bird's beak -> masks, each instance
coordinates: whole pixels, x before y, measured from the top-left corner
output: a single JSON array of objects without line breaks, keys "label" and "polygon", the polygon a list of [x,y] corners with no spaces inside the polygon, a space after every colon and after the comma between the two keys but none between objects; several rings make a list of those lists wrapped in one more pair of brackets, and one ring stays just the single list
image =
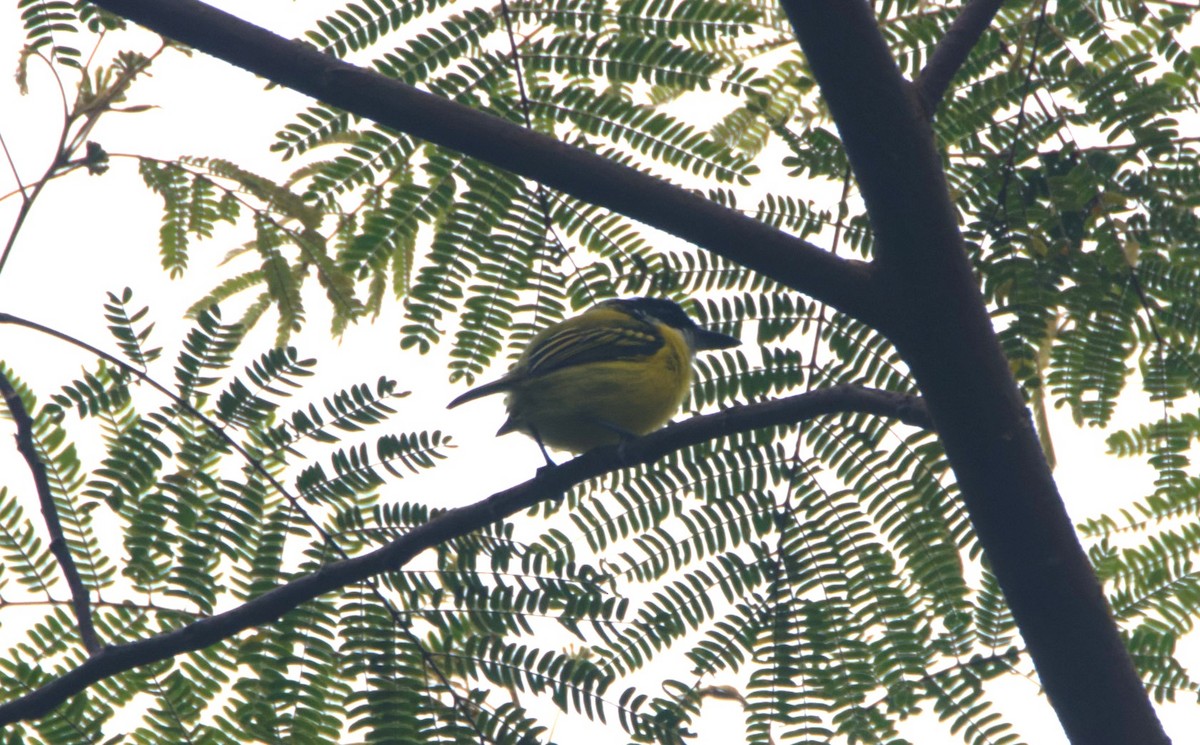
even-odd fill
[{"label": "bird's beak", "polygon": [[736,337],[697,327],[693,334],[693,342],[695,350],[712,350],[729,348],[740,345],[741,341]]}]

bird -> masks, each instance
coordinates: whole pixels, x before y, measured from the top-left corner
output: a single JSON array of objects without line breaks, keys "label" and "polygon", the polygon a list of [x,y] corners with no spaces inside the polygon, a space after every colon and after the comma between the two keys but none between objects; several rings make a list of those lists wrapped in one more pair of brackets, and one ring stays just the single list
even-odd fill
[{"label": "bird", "polygon": [[663,427],[677,411],[691,386],[693,361],[696,351],[725,349],[741,344],[738,338],[699,327],[675,301],[650,297],[632,297],[603,300],[581,314],[552,325],[535,335],[508,372],[498,379],[472,388],[450,402],[447,409],[493,394],[505,392],[508,417],[496,435],[521,432],[535,439],[548,463],[554,464],[545,448],[581,453],[602,445],[617,444]]}]

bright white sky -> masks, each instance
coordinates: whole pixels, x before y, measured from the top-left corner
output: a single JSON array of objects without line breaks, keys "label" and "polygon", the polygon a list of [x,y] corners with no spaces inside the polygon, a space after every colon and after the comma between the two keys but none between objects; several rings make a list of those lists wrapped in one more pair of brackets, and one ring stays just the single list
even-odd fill
[{"label": "bright white sky", "polygon": [[[192,250],[193,270],[183,281],[171,281],[158,269],[157,234],[162,202],[142,186],[132,159],[114,158],[111,171],[100,178],[78,173],[49,187],[33,209],[0,281],[0,309],[38,321],[115,352],[100,309],[106,292],[132,286],[136,304],[149,304],[158,323],[157,344],[172,343],[182,311],[219,277],[229,276],[216,265],[238,239],[231,231]],[[488,399],[447,413],[443,406],[452,396],[442,359],[401,356],[397,341],[397,313],[351,330],[337,348],[325,340],[327,325],[314,311],[308,332],[297,342],[303,354],[320,358],[322,378],[308,390],[323,394],[355,382],[372,382],[381,371],[401,380],[401,387],[434,394],[400,401],[401,415],[394,420],[397,431],[443,429],[459,443],[448,464],[399,486],[443,496],[447,504],[468,503],[529,477],[542,460],[535,446],[517,435],[493,440],[491,435],[504,417],[499,399]],[[275,131],[305,99],[288,91],[269,90],[248,74],[202,55],[188,59],[174,52],[155,66],[154,77],[137,83],[131,103],[154,103],[159,109],[139,115],[110,115],[91,137],[112,154],[137,153],[170,158],[183,154],[221,156],[278,178],[291,169],[266,151]],[[1060,486],[1076,519],[1095,516],[1151,488],[1149,472],[1134,462],[1104,457],[1103,432],[1075,430],[1068,418],[1059,416],[1054,421]],[[62,109],[54,82],[43,64],[31,64],[30,96],[20,97],[10,76],[0,81],[0,130],[22,180],[28,185],[45,170],[57,138]],[[18,329],[0,327],[0,357],[44,395],[75,375],[89,359],[58,342]],[[1030,743],[1064,743],[1060,728],[1032,682],[1010,678],[999,687],[1014,705],[1008,711]],[[284,35],[297,36],[317,8],[329,8],[327,1],[236,3],[219,3]],[[741,714],[736,703],[718,702],[707,704],[697,744],[740,742]],[[1180,705],[1163,713],[1177,743],[1190,742],[1200,725],[1200,713],[1194,705]],[[589,722],[563,723],[554,734],[562,742],[619,742],[619,729],[597,731]],[[22,40],[12,9],[0,23],[0,65],[13,70]],[[9,487],[31,491],[15,451],[0,448],[0,471]],[[960,742],[942,726],[913,728],[908,735],[924,745]],[[0,200],[0,233],[6,240],[20,200]],[[0,195],[16,188],[11,169],[0,163]],[[141,51],[154,49],[154,39],[146,34]],[[269,327],[260,344],[249,348],[265,349],[270,339]]]}]

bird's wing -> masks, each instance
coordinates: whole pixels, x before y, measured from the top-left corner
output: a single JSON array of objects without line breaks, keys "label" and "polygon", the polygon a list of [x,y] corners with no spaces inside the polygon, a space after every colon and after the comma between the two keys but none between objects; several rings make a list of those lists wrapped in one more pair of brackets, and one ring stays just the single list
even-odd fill
[{"label": "bird's wing", "polygon": [[525,358],[528,374],[532,376],[543,375],[558,369],[594,362],[637,358],[653,354],[663,346],[663,337],[653,325],[626,315],[613,313],[613,318],[604,319],[602,323],[579,324],[568,322],[532,342]]}]

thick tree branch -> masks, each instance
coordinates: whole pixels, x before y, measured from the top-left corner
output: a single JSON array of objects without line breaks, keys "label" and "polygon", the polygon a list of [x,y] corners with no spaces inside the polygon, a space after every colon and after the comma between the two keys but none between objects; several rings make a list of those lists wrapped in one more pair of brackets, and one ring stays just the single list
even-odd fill
[{"label": "thick tree branch", "polygon": [[711,201],[701,195],[580,148],[326,55],[304,42],[290,41],[195,0],[95,0],[94,4],[263,77],[363,117],[479,159],[655,227],[768,276],[869,324],[885,314],[870,287],[870,265],[833,256],[830,252]]},{"label": "thick tree branch", "polygon": [[944,445],[978,537],[1004,591],[1050,701],[1071,741],[1079,745],[1151,745],[1168,742],[1125,648],[1102,591],[1058,493],[1028,413],[995,334],[968,261],[925,111],[892,59],[865,0],[781,0],[839,129],[875,229],[880,287],[890,295],[893,314],[884,328],[913,373]]},{"label": "thick tree branch", "polygon": [[915,80],[916,85],[926,112],[931,116],[937,109],[954,76],[962,66],[1003,3],[1003,0],[970,0],[960,11],[942,39],[938,43],[925,66]]},{"label": "thick tree branch", "polygon": [[70,551],[58,513],[45,467],[39,458],[33,433],[34,423],[25,406],[6,375],[0,370],[0,394],[3,398],[17,427],[16,439],[18,450],[26,461],[33,477],[42,512],[50,539],[49,546],[64,575],[71,594],[73,611],[77,621],[80,637],[85,649],[93,656],[99,654],[103,646],[94,628],[88,593]]},{"label": "thick tree branch", "polygon": [[562,465],[540,469],[534,478],[474,504],[444,512],[381,548],[361,556],[332,563],[317,572],[278,587],[231,610],[143,640],[105,647],[78,667],[30,693],[0,705],[0,726],[44,716],[69,698],[97,682],[132,669],[206,647],[251,628],[273,622],[306,601],[388,571],[397,570],[425,550],[484,527],[549,499],[557,498],[574,485],[624,467],[650,463],[670,452],[719,437],[771,426],[787,425],[820,416],[843,413],[862,413],[891,418],[916,427],[930,426],[922,401],[914,396],[848,386],[840,386],[696,417],[621,445],[595,449]]},{"label": "thick tree branch", "polygon": [[[913,85],[903,77],[879,31],[870,8],[863,0],[783,0],[782,4],[791,19],[802,48],[811,65],[841,137],[874,229],[876,264],[920,263],[911,273],[934,271],[948,282],[959,282],[959,262],[946,263],[945,258],[961,245],[956,212],[947,197],[948,189],[939,162],[932,132]],[[903,292],[890,303],[904,302]],[[932,245],[919,247],[920,240]]]}]

